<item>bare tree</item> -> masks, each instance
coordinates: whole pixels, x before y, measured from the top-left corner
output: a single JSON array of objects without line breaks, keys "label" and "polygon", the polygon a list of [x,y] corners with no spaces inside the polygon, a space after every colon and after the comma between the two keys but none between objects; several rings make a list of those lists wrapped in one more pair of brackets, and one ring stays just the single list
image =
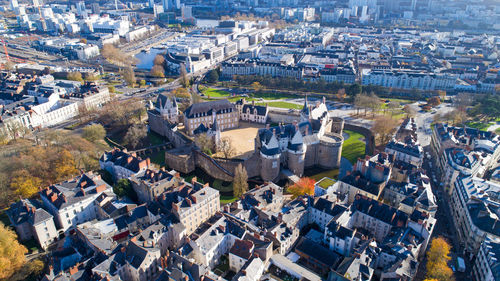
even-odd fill
[{"label": "bare tree", "polygon": [[381,144],[383,144],[387,143],[392,136],[395,131],[397,125],[398,125],[397,121],[390,117],[385,115],[382,115],[377,117],[372,128],[372,129],[377,136],[379,136]]},{"label": "bare tree", "polygon": [[195,139],[195,143],[201,151],[207,154],[211,155],[214,147],[214,143],[213,138],[204,133],[196,135]]},{"label": "bare tree", "polygon": [[187,72],[186,67],[184,63],[181,63],[180,66],[180,82],[183,87],[187,88],[190,86],[190,82],[189,77]]},{"label": "bare tree", "polygon": [[146,126],[142,125],[136,124],[130,127],[127,132],[124,138],[124,141],[126,144],[134,149],[137,148],[140,143],[147,135],[147,130]]},{"label": "bare tree", "polygon": [[234,173],[233,184],[233,196],[239,198],[246,192],[248,191],[248,175],[246,169],[241,165],[243,164],[239,164],[236,168]]},{"label": "bare tree", "polygon": [[130,66],[126,68],[125,69],[122,74],[124,79],[129,86],[133,86],[136,82],[135,72],[131,66]]},{"label": "bare tree", "polygon": [[409,118],[414,117],[416,115],[416,111],[410,104],[406,104],[403,108],[403,110],[406,114],[408,119]]},{"label": "bare tree", "polygon": [[228,137],[222,137],[218,145],[218,151],[222,152],[225,158],[230,158],[235,155],[236,151],[233,145],[232,140]]},{"label": "bare tree", "polygon": [[391,112],[391,116],[395,114],[394,113],[395,110],[400,108],[401,106],[399,102],[396,102],[393,101],[389,102],[387,106],[388,106],[389,111]]}]

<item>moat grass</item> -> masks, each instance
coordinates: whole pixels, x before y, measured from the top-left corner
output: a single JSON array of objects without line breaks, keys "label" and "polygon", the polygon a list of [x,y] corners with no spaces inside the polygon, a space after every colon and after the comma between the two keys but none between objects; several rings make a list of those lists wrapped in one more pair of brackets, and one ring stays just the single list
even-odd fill
[{"label": "moat grass", "polygon": [[223,205],[231,203],[239,199],[237,198],[232,196],[228,196],[222,195],[220,197],[220,203]]},{"label": "moat grass", "polygon": [[[326,177],[333,179],[337,179],[339,174],[339,169],[331,169],[333,170],[328,170],[322,171],[318,173],[311,174],[309,177],[313,179],[317,182]],[[308,174],[307,171],[306,174]]]},{"label": "moat grass", "polygon": [[356,132],[348,130],[344,130],[344,133],[348,134],[349,138],[344,141],[342,148],[342,157],[346,158],[349,161],[353,164],[355,164],[358,158],[365,156],[366,143],[362,140],[364,136]]},{"label": "moat grass", "polygon": [[288,109],[300,109],[304,106],[297,104],[288,102],[280,101],[276,101],[274,102],[270,102],[266,103],[260,102],[261,103],[256,103],[256,105],[260,105],[265,106],[266,104],[271,107],[281,108]]},{"label": "moat grass", "polygon": [[208,97],[213,98],[229,97],[230,95],[230,93],[224,90],[222,90],[211,88],[205,88],[201,89],[201,91],[204,95]]}]

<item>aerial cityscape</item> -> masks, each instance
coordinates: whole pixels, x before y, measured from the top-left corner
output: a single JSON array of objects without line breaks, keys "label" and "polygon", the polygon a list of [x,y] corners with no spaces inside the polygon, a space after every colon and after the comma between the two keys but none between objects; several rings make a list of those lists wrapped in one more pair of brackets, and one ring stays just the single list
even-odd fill
[{"label": "aerial cityscape", "polygon": [[65,281],[304,281],[500,281],[500,0],[147,0],[0,0],[0,280]]}]

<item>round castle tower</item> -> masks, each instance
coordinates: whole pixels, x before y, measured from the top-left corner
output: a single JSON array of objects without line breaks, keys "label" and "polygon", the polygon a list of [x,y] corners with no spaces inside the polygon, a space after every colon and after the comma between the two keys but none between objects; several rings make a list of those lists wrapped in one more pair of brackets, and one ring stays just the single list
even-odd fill
[{"label": "round castle tower", "polygon": [[318,162],[319,166],[328,169],[338,168],[340,166],[340,162],[342,151],[343,137],[341,134],[331,133],[325,133],[320,139],[318,154],[319,161]]},{"label": "round castle tower", "polygon": [[289,170],[294,174],[300,177],[301,176],[303,175],[305,163],[305,145],[302,144],[299,148],[294,150],[295,149],[288,148],[287,151],[287,157],[288,161],[287,165]]},{"label": "round castle tower", "polygon": [[260,153],[261,167],[260,171],[260,175],[263,181],[272,181],[276,180],[279,176],[280,170],[280,153],[272,155],[267,155],[261,152]]}]

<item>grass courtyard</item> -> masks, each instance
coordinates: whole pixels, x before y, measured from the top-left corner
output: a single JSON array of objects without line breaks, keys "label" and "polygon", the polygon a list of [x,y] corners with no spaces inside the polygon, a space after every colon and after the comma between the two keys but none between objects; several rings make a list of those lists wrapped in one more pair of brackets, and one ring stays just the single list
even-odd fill
[{"label": "grass courtyard", "polygon": [[270,102],[266,103],[264,102],[256,103],[256,105],[260,105],[265,106],[266,104],[271,107],[281,108],[288,109],[302,109],[303,105],[282,101],[273,101],[275,102]]},{"label": "grass courtyard", "polygon": [[216,98],[229,97],[230,95],[230,93],[226,91],[212,88],[199,87],[201,88],[200,91],[206,96],[210,98]]},{"label": "grass courtyard", "polygon": [[342,148],[342,156],[348,160],[354,165],[356,163],[357,159],[364,156],[366,147],[365,143],[362,139],[365,137],[359,133],[348,130],[344,130],[344,133],[348,134],[349,138],[344,141]]}]

